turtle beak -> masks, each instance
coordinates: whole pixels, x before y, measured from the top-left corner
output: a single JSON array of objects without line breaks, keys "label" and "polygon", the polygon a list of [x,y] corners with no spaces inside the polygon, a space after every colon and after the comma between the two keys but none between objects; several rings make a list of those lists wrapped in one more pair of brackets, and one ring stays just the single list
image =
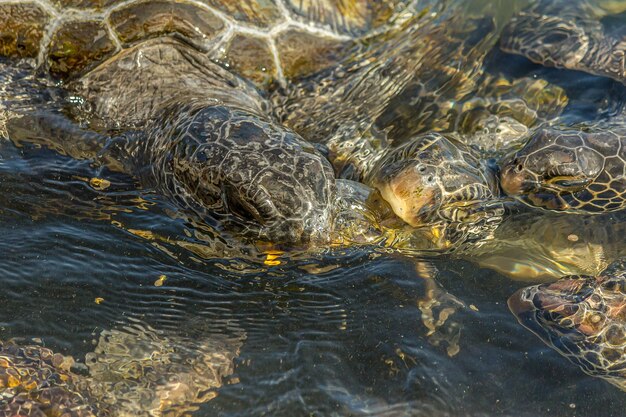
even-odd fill
[{"label": "turtle beak", "polygon": [[507,302],[509,308],[514,315],[518,318],[530,312],[534,311],[535,307],[532,301],[528,300],[526,294],[527,288],[522,288],[514,293],[512,296],[510,296]]},{"label": "turtle beak", "polygon": [[389,205],[397,216],[410,226],[417,227],[422,226],[426,217],[436,209],[438,203],[441,199],[441,191],[437,186],[427,183],[423,173],[416,171],[413,163],[408,163],[405,167],[393,171],[383,179],[374,182],[374,186],[379,192],[381,196]]},{"label": "turtle beak", "polygon": [[510,196],[514,196],[519,195],[523,193],[526,181],[522,171],[517,169],[515,165],[509,164],[505,164],[501,172],[500,177],[501,186],[503,190],[506,194]]}]

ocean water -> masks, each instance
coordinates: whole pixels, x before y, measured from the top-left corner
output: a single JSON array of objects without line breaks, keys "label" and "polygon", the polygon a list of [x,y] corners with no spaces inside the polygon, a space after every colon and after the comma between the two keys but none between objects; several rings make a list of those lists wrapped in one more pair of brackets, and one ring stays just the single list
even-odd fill
[{"label": "ocean water", "polygon": [[[626,408],[626,394],[600,379],[588,376],[521,326],[509,311],[506,301],[517,289],[535,282],[532,277],[510,276],[482,266],[470,256],[423,256],[374,247],[339,247],[261,257],[234,255],[228,246],[165,197],[130,177],[32,145],[17,146],[3,139],[0,148],[0,338],[39,339],[47,348],[75,357],[79,369],[103,331],[135,325],[159,332],[173,349],[193,343],[235,353],[232,366],[214,390],[217,397],[199,404],[194,416],[624,416]],[[495,49],[486,56],[485,70],[507,76],[541,78],[564,89],[570,101],[562,116],[567,124],[619,113],[626,102],[626,87],[612,80],[573,71],[546,68]],[[504,22],[512,10],[508,2],[476,2],[467,4],[477,15],[487,9]],[[605,20],[608,27],[615,28],[626,21],[623,14]],[[626,247],[626,237],[604,244],[614,247]],[[106,179],[106,187],[93,179]]]}]

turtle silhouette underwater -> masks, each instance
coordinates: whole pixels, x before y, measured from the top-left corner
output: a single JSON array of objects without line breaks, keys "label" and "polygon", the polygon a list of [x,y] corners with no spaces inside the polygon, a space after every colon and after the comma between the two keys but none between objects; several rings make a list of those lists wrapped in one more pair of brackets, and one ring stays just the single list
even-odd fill
[{"label": "turtle silhouette underwater", "polygon": [[30,416],[63,415],[82,417],[97,416],[176,416],[187,415],[197,409],[199,405],[214,398],[217,390],[234,370],[234,360],[238,355],[245,336],[242,331],[231,336],[222,335],[202,336],[192,340],[160,331],[143,322],[132,320],[122,326],[101,332],[93,352],[87,353],[84,362],[76,362],[72,356],[65,356],[39,344],[22,340],[11,340],[0,342],[0,383],[3,395],[0,401],[0,416],[26,415]]},{"label": "turtle silhouette underwater", "polygon": [[529,329],[548,345],[566,357],[589,375],[605,379],[621,389],[626,391],[626,354],[624,350],[626,343],[626,296],[624,291],[626,282],[626,263],[622,259],[613,263],[598,275],[574,275],[566,276],[555,282],[531,286],[517,291],[509,300],[509,306],[522,325]]}]

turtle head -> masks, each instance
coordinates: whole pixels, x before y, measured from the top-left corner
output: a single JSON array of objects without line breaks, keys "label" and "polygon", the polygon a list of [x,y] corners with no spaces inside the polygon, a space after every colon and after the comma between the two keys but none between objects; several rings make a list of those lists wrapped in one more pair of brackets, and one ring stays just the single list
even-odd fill
[{"label": "turtle head", "polygon": [[520,322],[550,346],[579,366],[590,375],[604,377],[626,389],[626,261],[617,261],[598,276],[567,276],[556,282],[532,286],[518,291],[508,301],[509,306]]},{"label": "turtle head", "polygon": [[480,211],[481,217],[489,214],[483,210],[486,202],[493,199],[493,180],[480,163],[467,152],[461,144],[438,133],[430,133],[415,138],[411,141],[385,154],[376,164],[370,175],[369,181],[380,193],[383,199],[390,205],[397,216],[413,227],[425,226],[436,222],[451,223],[471,223],[477,220],[476,216]]},{"label": "turtle head", "polygon": [[246,236],[277,244],[306,244],[326,239],[332,219],[331,207],[336,191],[333,169],[328,160],[312,146],[293,132],[249,112],[218,106],[203,108],[190,118],[187,114],[176,128],[174,138],[166,143],[171,149],[165,156],[162,172],[165,176],[164,182],[177,198],[190,199],[192,207],[198,207],[202,215],[216,218]]},{"label": "turtle head", "polygon": [[572,209],[591,199],[589,187],[600,174],[604,164],[603,156],[584,144],[584,133],[573,131],[561,131],[550,129],[541,129],[532,135],[526,145],[513,154],[504,158],[501,164],[501,186],[506,194],[517,197],[531,205],[554,210],[567,210]]},{"label": "turtle head", "polygon": [[305,244],[319,242],[325,239],[330,229],[331,215],[330,201],[335,192],[331,167],[325,167],[323,158],[318,159],[314,155],[301,155],[295,166],[306,172],[305,168],[316,168],[314,172],[295,177],[293,173],[276,170],[267,170],[243,184],[228,182],[223,185],[223,201],[229,214],[245,224],[245,229],[253,235],[276,244]]}]

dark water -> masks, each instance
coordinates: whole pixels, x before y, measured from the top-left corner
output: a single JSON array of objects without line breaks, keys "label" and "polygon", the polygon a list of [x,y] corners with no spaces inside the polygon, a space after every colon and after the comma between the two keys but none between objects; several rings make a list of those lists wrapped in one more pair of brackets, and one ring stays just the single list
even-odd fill
[{"label": "dark water", "polygon": [[[444,258],[423,259],[367,248],[326,249],[306,256],[280,256],[278,266],[246,262],[216,255],[216,245],[169,202],[148,189],[141,189],[132,178],[104,171],[44,149],[0,143],[0,327],[3,339],[14,337],[41,338],[46,346],[81,360],[102,331],[139,320],[180,340],[237,337],[244,339],[233,375],[227,376],[216,398],[203,404],[195,415],[202,416],[613,416],[626,415],[626,394],[602,380],[587,376],[520,326],[506,306],[507,297],[529,282],[514,281],[470,262]],[[617,112],[626,100],[625,88],[613,81],[574,72],[542,68],[526,60],[495,51],[485,63],[491,72],[503,71],[511,77],[531,75],[544,78],[565,88],[571,100],[564,116],[568,123],[589,119],[591,114]],[[444,304],[433,308],[437,317],[448,306],[455,312],[430,336],[423,310],[434,287],[435,298]],[[90,178],[106,178],[112,184],[103,191],[91,186]]]}]

